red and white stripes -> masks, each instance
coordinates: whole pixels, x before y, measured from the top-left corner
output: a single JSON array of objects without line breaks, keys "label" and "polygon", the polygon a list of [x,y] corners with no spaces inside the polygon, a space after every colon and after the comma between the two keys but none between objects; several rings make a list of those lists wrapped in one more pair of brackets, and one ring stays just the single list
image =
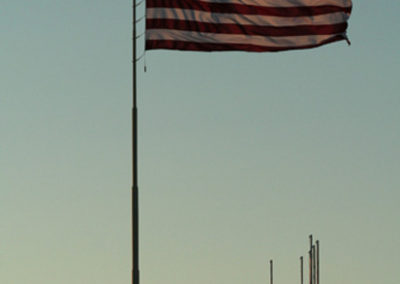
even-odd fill
[{"label": "red and white stripes", "polygon": [[260,52],[265,51],[279,51],[293,49],[311,48],[335,41],[346,39],[347,22],[351,12],[352,6],[351,0],[146,0],[146,49],[171,49],[201,51],[239,50]]}]

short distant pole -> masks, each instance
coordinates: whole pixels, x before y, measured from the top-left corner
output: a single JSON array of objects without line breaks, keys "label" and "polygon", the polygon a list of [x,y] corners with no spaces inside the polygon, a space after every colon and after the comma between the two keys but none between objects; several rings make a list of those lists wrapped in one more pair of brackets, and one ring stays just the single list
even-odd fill
[{"label": "short distant pole", "polygon": [[303,284],[303,278],[304,280],[303,276],[304,278],[303,273],[303,256],[301,256],[300,259],[300,276],[301,284]]},{"label": "short distant pole", "polygon": [[319,242],[317,239],[316,244],[316,256],[317,264],[316,271],[317,277],[316,275],[317,281],[317,283],[315,284],[320,284],[320,273],[319,260],[320,250],[319,246]]},{"label": "short distant pole", "polygon": [[312,235],[309,236],[310,242],[309,259],[309,284],[313,284],[312,269],[312,253],[313,239]]},{"label": "short distant pole", "polygon": [[313,272],[313,283],[316,284],[316,249],[314,244],[312,247],[312,256]]},{"label": "short distant pole", "polygon": [[273,284],[273,260],[270,260],[270,284]]}]

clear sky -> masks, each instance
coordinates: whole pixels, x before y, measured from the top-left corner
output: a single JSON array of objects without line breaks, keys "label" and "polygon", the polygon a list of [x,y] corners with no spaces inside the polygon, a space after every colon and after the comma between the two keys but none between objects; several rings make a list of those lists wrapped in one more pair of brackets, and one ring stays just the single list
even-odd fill
[{"label": "clear sky", "polygon": [[[139,65],[141,253],[141,279],[143,284],[254,284],[267,283],[269,258],[275,259],[275,283],[299,283],[299,257],[308,251],[308,234],[313,233],[321,242],[321,280],[323,284],[398,284],[400,260],[400,75],[399,1],[355,0],[349,31],[352,47],[342,42],[316,49],[281,53],[205,53],[154,51],[146,53],[148,72],[143,73],[143,61]],[[90,284],[130,283],[131,256],[130,201],[131,171],[131,1],[20,0],[1,1],[0,36],[0,284]]]}]

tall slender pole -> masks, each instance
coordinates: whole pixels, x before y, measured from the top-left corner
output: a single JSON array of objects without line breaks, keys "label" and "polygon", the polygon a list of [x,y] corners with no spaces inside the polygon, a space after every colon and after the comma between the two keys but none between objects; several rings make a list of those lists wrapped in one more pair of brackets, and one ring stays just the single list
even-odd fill
[{"label": "tall slender pole", "polygon": [[304,280],[303,272],[304,268],[303,270],[303,256],[301,256],[300,259],[300,281],[301,279],[300,283],[303,284],[303,278]]},{"label": "tall slender pole", "polygon": [[139,284],[140,279],[139,274],[139,213],[138,190],[138,148],[137,144],[138,136],[138,129],[137,102],[137,66],[136,61],[137,57],[136,42],[136,2],[137,1],[133,0],[133,25],[132,38],[133,42],[132,47],[132,63],[133,67],[132,74],[132,96],[133,101],[132,112],[132,284]]},{"label": "tall slender pole", "polygon": [[273,284],[273,260],[270,260],[270,284]]}]

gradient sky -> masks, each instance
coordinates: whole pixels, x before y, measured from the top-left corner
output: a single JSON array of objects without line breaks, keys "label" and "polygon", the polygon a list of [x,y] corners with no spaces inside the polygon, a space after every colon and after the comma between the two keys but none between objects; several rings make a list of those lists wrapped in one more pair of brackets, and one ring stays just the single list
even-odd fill
[{"label": "gradient sky", "polygon": [[[400,40],[399,1],[355,1],[349,31],[352,47],[341,41],[318,49],[277,53],[205,53],[154,51],[146,53],[147,73],[143,73],[143,61],[139,65],[141,253],[141,278],[143,284],[267,284],[269,259],[275,259],[275,284],[299,283],[299,257],[308,251],[308,236],[311,232],[321,243],[321,280],[323,284],[398,284],[400,260]],[[0,25],[0,284],[90,284],[130,283],[131,255],[130,234],[131,136],[131,5],[129,1],[22,0],[1,2]]]}]

